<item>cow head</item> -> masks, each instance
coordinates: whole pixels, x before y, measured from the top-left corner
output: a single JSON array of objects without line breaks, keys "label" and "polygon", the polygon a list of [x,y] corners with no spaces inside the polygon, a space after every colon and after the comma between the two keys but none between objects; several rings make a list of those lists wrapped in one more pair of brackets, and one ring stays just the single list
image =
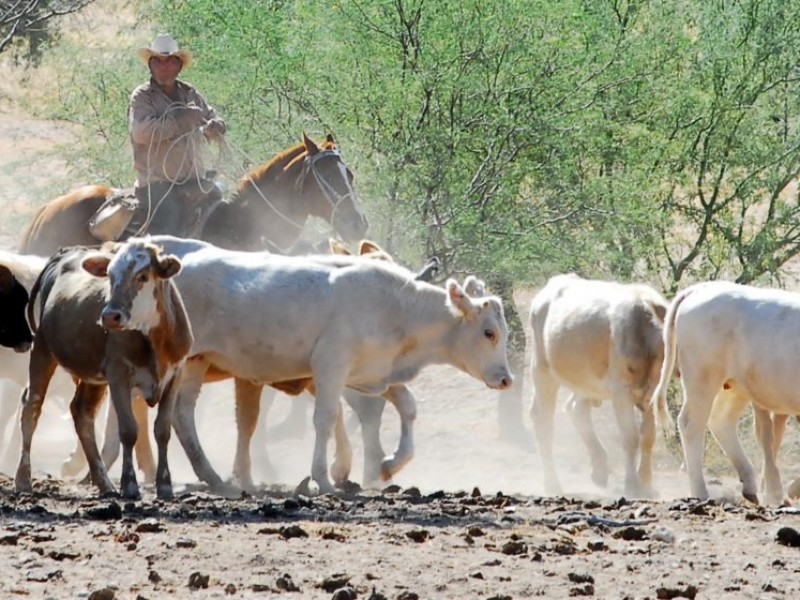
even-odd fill
[{"label": "cow head", "polygon": [[8,267],[0,265],[0,345],[12,348],[18,352],[24,352],[29,349],[33,338],[25,314],[29,297],[27,291],[17,280]]},{"label": "cow head", "polygon": [[453,279],[449,279],[446,285],[448,306],[453,314],[460,319],[453,341],[454,363],[467,373],[482,381],[490,388],[501,390],[509,389],[513,382],[513,377],[508,363],[507,350],[508,331],[501,300],[494,296],[473,297]]},{"label": "cow head", "polygon": [[160,281],[173,277],[180,272],[181,264],[177,257],[170,255],[162,255],[159,247],[146,240],[132,240],[117,247],[114,254],[102,253],[90,255],[83,260],[82,265],[87,272],[99,277],[108,277],[110,285],[106,304],[101,312],[100,324],[108,330],[138,330],[146,333],[159,324],[158,299]]}]

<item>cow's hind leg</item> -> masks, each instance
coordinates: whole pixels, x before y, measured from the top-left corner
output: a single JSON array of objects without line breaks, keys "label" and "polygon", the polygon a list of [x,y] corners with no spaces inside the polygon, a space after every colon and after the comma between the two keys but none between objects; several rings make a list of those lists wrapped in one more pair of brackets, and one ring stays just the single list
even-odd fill
[{"label": "cow's hind leg", "polygon": [[[744,497],[751,502],[758,504],[758,487],[756,470],[744,451],[738,436],[737,423],[748,403],[749,399],[738,385],[729,383],[730,388],[720,390],[714,401],[709,420],[709,428],[717,442],[731,461],[738,474],[743,487],[742,492]],[[772,439],[769,443],[771,448]]]},{"label": "cow's hind leg", "polygon": [[70,405],[72,416],[77,434],[87,458],[91,480],[98,488],[102,496],[117,493],[110,479],[96,443],[95,434],[95,415],[105,395],[106,385],[97,385],[80,382],[76,388],[75,395]]},{"label": "cow's hind leg", "polygon": [[386,456],[382,462],[381,469],[382,478],[387,481],[412,459],[414,451],[413,428],[417,413],[416,400],[409,388],[404,385],[392,385],[383,397],[395,406],[400,416],[401,433],[397,448],[393,454]]},{"label": "cow's hind leg", "polygon": [[136,458],[136,462],[144,477],[145,483],[151,484],[155,481],[157,468],[149,434],[149,410],[146,402],[143,397],[136,396],[132,401],[133,414],[138,427],[138,431],[142,434],[137,436],[134,450]]},{"label": "cow's hind leg", "polygon": [[720,386],[719,380],[708,376],[701,367],[703,365],[688,365],[680,364],[684,401],[678,417],[678,424],[687,472],[689,476],[691,495],[701,499],[708,499],[709,495],[703,473],[703,459],[705,440],[705,433],[715,396]]},{"label": "cow's hind leg", "polygon": [[558,495],[563,492],[556,472],[553,454],[553,433],[558,386],[557,381],[550,375],[548,367],[533,364],[533,384],[534,390],[530,413],[532,418],[542,464],[545,493],[551,495]]},{"label": "cow's hind leg", "polygon": [[656,427],[654,411],[652,405],[646,404],[644,408],[640,412],[640,424],[639,428],[640,444],[640,451],[638,469],[639,480],[641,487],[641,492],[644,497],[655,498],[657,495],[652,485],[652,454],[656,436]]},{"label": "cow's hind leg", "polygon": [[15,475],[15,491],[20,492],[32,492],[31,469],[31,447],[33,434],[36,428],[49,382],[53,375],[56,365],[44,340],[37,335],[31,353],[29,367],[29,386],[23,390],[21,399],[22,405],[20,420],[22,439],[19,464]]},{"label": "cow's hind leg", "polygon": [[779,469],[777,465],[777,456],[786,426],[788,415],[774,415],[769,412],[754,405],[754,425],[755,433],[761,447],[763,455],[763,479],[766,495],[766,502],[771,505],[780,505],[788,502],[785,493]]},{"label": "cow's hind leg", "polygon": [[252,481],[250,448],[254,432],[258,424],[262,389],[263,385],[236,378],[235,382],[237,435],[237,445],[233,469],[234,482],[246,490],[252,490],[254,486]]},{"label": "cow's hind leg", "polygon": [[257,420],[250,446],[251,460],[251,468],[255,468],[257,479],[268,482],[274,481],[276,474],[275,468],[270,460],[267,445],[269,438],[267,424],[267,419],[270,411],[274,403],[277,392],[274,388],[263,385],[260,400],[259,418]]},{"label": "cow's hind leg", "polygon": [[364,452],[364,463],[362,485],[369,487],[378,484],[381,480],[381,463],[385,455],[380,439],[380,428],[382,415],[386,402],[383,398],[367,396],[351,390],[345,390],[344,397],[353,410],[360,423]]},{"label": "cow's hind leg", "polygon": [[597,486],[605,487],[608,481],[609,471],[607,454],[600,441],[593,426],[591,414],[592,400],[572,395],[567,403],[567,411],[588,450],[592,466],[592,480]]},{"label": "cow's hind leg", "polygon": [[634,401],[630,394],[624,389],[612,390],[612,404],[619,429],[625,458],[625,494],[634,497],[641,497],[647,495],[639,478],[639,473],[637,467],[640,446],[639,429]]}]

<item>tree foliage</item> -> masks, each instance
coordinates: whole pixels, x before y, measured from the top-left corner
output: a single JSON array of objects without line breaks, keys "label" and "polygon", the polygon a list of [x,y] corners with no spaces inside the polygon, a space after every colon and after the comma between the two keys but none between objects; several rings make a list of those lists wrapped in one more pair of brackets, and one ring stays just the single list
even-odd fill
[{"label": "tree foliage", "polygon": [[16,39],[27,38],[29,44],[27,53],[34,59],[38,58],[40,43],[48,37],[49,27],[55,18],[76,12],[92,2],[94,0],[0,0],[0,52],[5,51]]},{"label": "tree foliage", "polygon": [[694,2],[687,0],[513,0],[491,3],[475,0],[266,0],[155,0],[158,24],[192,49],[198,60],[187,76],[229,120],[231,141],[246,155],[261,161],[298,138],[302,129],[316,136],[333,131],[353,169],[375,226],[371,234],[408,261],[434,252],[445,258],[448,272],[474,271],[537,283],[552,273],[573,270],[589,276],[652,280],[671,290],[697,279],[721,277],[747,282],[776,277],[798,250],[798,201],[790,189],[800,167],[797,127],[800,5],[778,0]]}]

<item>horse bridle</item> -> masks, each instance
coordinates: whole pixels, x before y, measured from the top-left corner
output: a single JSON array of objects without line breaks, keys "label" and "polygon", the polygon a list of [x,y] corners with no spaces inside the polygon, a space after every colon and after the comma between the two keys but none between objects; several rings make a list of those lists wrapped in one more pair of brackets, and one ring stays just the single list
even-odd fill
[{"label": "horse bridle", "polygon": [[329,149],[320,151],[314,155],[308,156],[304,159],[304,167],[297,181],[297,185],[301,185],[309,171],[312,173],[323,194],[331,205],[332,209],[331,220],[333,220],[336,211],[339,207],[342,201],[356,195],[348,181],[349,192],[343,195],[338,193],[334,186],[324,176],[320,171],[317,164],[322,158],[335,157],[337,161],[346,167],[339,152],[333,149]]}]

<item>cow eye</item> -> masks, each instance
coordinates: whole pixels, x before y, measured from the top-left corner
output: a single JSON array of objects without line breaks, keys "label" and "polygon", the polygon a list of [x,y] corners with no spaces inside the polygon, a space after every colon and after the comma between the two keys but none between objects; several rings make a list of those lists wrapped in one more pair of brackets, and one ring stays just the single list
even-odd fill
[{"label": "cow eye", "polygon": [[485,329],[484,331],[484,335],[489,341],[494,342],[496,338],[496,333],[491,329]]},{"label": "cow eye", "polygon": [[141,272],[135,276],[135,282],[142,285],[148,282],[148,276],[147,272]]}]

